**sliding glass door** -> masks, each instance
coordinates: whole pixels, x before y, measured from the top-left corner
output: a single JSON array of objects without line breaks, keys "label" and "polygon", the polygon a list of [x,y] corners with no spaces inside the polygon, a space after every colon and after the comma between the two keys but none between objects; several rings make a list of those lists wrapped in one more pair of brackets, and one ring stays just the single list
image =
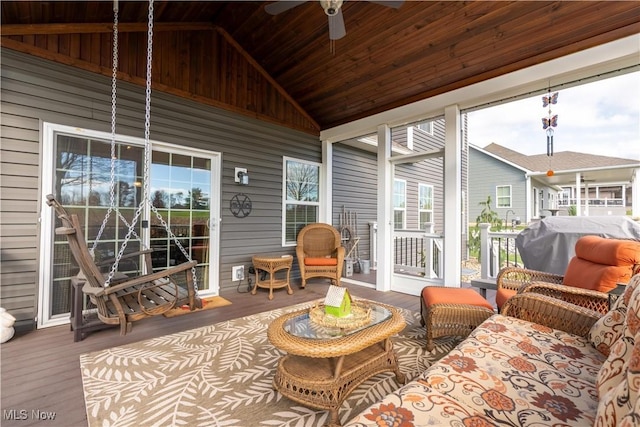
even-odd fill
[{"label": "sliding glass door", "polygon": [[[200,296],[218,293],[218,278],[219,165],[220,154],[157,143],[153,144],[149,177],[144,176],[144,149],[142,139],[118,136],[114,152],[115,166],[112,187],[110,134],[46,124],[44,134],[45,144],[45,164],[52,165],[43,174],[43,197],[52,192],[69,213],[78,215],[89,247],[94,249],[96,261],[114,258],[120,249],[136,210],[143,197],[144,179],[149,179],[151,204],[157,209],[158,216],[147,205],[134,229],[134,235],[127,245],[125,253],[137,251],[144,247],[152,248],[153,270],[160,270],[185,261],[187,255],[198,262],[196,273]],[[39,326],[48,326],[67,322],[70,309],[70,279],[78,273],[78,268],[69,250],[65,237],[54,235],[55,227],[60,225],[49,208],[43,207],[43,230],[42,259],[48,261],[41,274]],[[142,274],[143,264],[139,259],[122,261],[118,269],[131,276]],[[185,253],[170,236],[169,230],[176,236]],[[111,205],[112,211],[107,217]]]},{"label": "sliding glass door", "polygon": [[[212,159],[199,156],[186,155],[182,149],[179,153],[164,151],[154,151],[152,156],[151,177],[151,200],[161,218],[151,212],[150,238],[154,256],[153,267],[157,270],[184,262],[186,258],[180,247],[194,260],[198,260],[197,273],[198,286],[201,295],[210,289],[209,278],[211,271],[211,227],[212,223],[211,204]],[[168,223],[180,246],[168,234],[160,219]]]}]

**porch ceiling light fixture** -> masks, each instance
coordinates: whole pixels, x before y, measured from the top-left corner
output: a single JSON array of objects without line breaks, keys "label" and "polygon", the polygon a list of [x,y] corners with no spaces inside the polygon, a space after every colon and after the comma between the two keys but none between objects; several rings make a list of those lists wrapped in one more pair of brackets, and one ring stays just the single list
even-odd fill
[{"label": "porch ceiling light fixture", "polygon": [[333,16],[337,15],[342,5],[343,1],[341,0],[320,0],[320,3],[325,12],[325,14],[329,16]]},{"label": "porch ceiling light fixture", "polygon": [[246,168],[240,168],[236,167],[235,170],[235,174],[234,178],[235,182],[241,185],[248,185],[249,183],[249,176]]}]

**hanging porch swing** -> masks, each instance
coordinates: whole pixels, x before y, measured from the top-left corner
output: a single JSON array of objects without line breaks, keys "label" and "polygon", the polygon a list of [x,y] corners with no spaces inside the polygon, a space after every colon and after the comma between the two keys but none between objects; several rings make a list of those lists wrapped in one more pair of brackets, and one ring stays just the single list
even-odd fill
[{"label": "hanging porch swing", "polygon": [[[115,200],[116,132],[116,89],[118,58],[118,1],[114,0],[114,9],[111,146],[110,204],[91,249],[87,245],[77,215],[68,213],[52,194],[47,196],[47,204],[53,208],[63,225],[55,230],[56,234],[66,236],[72,253],[80,269],[79,275],[85,282],[82,291],[97,308],[97,316],[105,324],[120,325],[120,334],[124,335],[132,330],[132,322],[151,316],[160,315],[174,308],[187,304],[191,310],[202,307],[202,303],[198,296],[196,269],[197,261],[193,261],[190,256],[155,206],[151,202],[149,195],[149,167],[151,160],[151,146],[149,138],[153,23],[153,0],[149,0],[145,111],[143,182],[143,196],[130,223],[126,219],[118,209]],[[153,213],[187,261],[178,265],[154,273],[151,256],[152,251],[143,246],[143,250],[125,254],[126,247],[133,236],[143,244],[135,229],[141,216],[148,211]],[[112,213],[116,214],[127,227],[127,233],[106,275],[102,271],[103,264],[97,264],[94,259],[95,250]],[[143,258],[142,269],[143,275],[131,278],[117,270],[122,259],[134,257]]]}]

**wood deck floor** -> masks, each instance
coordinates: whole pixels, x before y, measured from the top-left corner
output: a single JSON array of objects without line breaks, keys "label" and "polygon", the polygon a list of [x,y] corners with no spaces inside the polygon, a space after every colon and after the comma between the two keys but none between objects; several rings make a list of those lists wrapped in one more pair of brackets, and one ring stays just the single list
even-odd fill
[{"label": "wood deck floor", "polygon": [[[78,427],[87,425],[80,371],[79,356],[86,353],[182,331],[261,312],[322,298],[326,295],[329,282],[319,279],[309,283],[305,289],[294,286],[294,295],[287,295],[284,289],[274,291],[274,300],[267,300],[268,290],[260,288],[257,295],[227,290],[220,295],[231,301],[231,305],[168,319],[161,316],[147,319],[134,323],[132,332],[121,338],[117,328],[94,332],[80,342],[73,343],[73,334],[67,325],[38,330],[19,336],[0,346],[1,400],[2,417],[0,423],[3,427],[18,426],[47,426]],[[393,292],[379,292],[369,288],[350,285],[349,289],[355,297],[371,299],[415,311],[419,310],[419,297]],[[42,418],[55,413],[54,420],[41,420],[37,418],[39,413]]]}]

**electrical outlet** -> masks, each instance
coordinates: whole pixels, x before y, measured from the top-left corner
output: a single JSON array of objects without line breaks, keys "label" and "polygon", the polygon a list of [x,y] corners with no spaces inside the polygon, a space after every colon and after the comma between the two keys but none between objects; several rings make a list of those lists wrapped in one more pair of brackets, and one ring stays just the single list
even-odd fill
[{"label": "electrical outlet", "polygon": [[245,274],[244,269],[244,265],[240,265],[238,266],[233,266],[232,269],[232,281],[237,281],[244,280]]}]

